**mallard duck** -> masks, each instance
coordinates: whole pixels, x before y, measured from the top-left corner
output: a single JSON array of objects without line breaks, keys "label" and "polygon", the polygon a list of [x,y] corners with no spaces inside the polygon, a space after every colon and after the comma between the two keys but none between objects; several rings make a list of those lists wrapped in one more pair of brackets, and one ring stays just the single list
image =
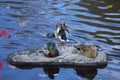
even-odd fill
[{"label": "mallard duck", "polygon": [[59,51],[58,50],[55,43],[51,42],[48,42],[45,46],[45,56],[50,57],[55,57],[59,55]]},{"label": "mallard duck", "polygon": [[81,45],[73,46],[77,49],[78,53],[79,53],[90,58],[95,58],[97,55],[97,50],[96,46],[92,45],[83,44],[79,44]]},{"label": "mallard duck", "polygon": [[66,42],[70,41],[68,39],[68,29],[66,25],[64,24],[66,23],[57,23],[56,26],[56,31],[55,29],[54,34],[55,38],[59,39],[60,41],[64,42],[68,41]]}]

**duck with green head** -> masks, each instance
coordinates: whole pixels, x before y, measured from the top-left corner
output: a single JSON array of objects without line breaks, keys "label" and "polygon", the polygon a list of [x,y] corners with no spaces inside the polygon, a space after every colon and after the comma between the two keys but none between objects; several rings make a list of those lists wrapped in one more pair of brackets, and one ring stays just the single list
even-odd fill
[{"label": "duck with green head", "polygon": [[45,47],[46,51],[45,52],[45,56],[50,57],[55,57],[59,55],[59,52],[55,43],[51,42],[48,42]]}]

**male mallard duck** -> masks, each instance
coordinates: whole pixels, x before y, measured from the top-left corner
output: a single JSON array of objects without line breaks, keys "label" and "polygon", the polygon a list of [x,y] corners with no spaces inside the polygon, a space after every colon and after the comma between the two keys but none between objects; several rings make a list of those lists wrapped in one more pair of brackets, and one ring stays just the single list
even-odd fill
[{"label": "male mallard duck", "polygon": [[79,53],[90,58],[95,58],[97,55],[97,50],[96,46],[93,45],[81,44],[80,45],[74,46],[78,51]]},{"label": "male mallard duck", "polygon": [[46,44],[45,49],[46,49],[45,52],[45,56],[50,57],[55,57],[59,55],[59,52],[55,44],[56,43],[50,42]]},{"label": "male mallard duck", "polygon": [[55,37],[61,41],[64,42],[69,41],[67,37],[68,37],[68,29],[66,25],[64,24],[66,23],[57,23],[56,26],[56,30],[54,32]]}]

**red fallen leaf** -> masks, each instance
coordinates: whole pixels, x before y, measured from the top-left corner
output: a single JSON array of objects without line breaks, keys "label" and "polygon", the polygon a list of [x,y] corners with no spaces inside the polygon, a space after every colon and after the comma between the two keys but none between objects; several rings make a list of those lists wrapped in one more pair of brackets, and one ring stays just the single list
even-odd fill
[{"label": "red fallen leaf", "polygon": [[0,62],[0,69],[2,69],[3,65],[1,59]]},{"label": "red fallen leaf", "polygon": [[11,35],[9,35],[8,31],[4,29],[2,30],[0,30],[0,37],[2,37],[6,35],[7,35],[6,37],[7,41],[6,39],[6,44],[10,44],[11,42],[9,40],[11,37]]},{"label": "red fallen leaf", "polygon": [[8,34],[8,31],[6,30],[1,30],[0,33],[0,37],[1,37]]}]

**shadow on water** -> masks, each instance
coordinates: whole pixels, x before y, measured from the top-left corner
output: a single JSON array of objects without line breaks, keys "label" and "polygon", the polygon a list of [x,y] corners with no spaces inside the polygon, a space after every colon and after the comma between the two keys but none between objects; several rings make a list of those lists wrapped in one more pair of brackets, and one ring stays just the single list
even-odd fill
[{"label": "shadow on water", "polygon": [[[90,69],[85,69],[75,68],[75,71],[78,73],[76,73],[78,76],[86,78],[90,80],[93,80],[94,78],[97,74],[97,69],[96,68]],[[52,79],[56,78],[54,77],[58,75],[59,75],[60,68],[43,68],[44,71],[47,75],[48,73],[48,76]],[[64,73],[63,72],[63,74],[64,74]]]},{"label": "shadow on water", "polygon": [[[17,69],[13,70],[9,69],[8,65],[5,60],[8,54],[18,50],[23,50],[28,48],[32,48],[41,46],[51,40],[53,41],[56,39],[43,37],[42,34],[49,33],[53,32],[55,28],[55,23],[61,19],[66,22],[66,23],[69,27],[69,32],[70,30],[69,37],[70,41],[79,42],[86,42],[91,43],[96,45],[100,48],[104,50],[105,50],[108,55],[109,64],[108,65],[105,69],[101,70],[98,69],[85,71],[86,70],[77,71],[77,74],[83,77],[90,78],[88,79],[100,80],[98,79],[105,80],[119,80],[120,68],[119,69],[120,61],[120,5],[120,0],[72,0],[74,1],[68,0],[17,0],[0,0],[0,30],[5,29],[9,30],[11,36],[10,40],[11,44],[5,44],[4,37],[0,39],[0,58],[4,63],[4,67],[1,74],[5,76],[1,77],[0,78],[3,80],[13,79],[14,80],[27,80],[25,79],[34,80],[28,75],[34,75],[35,71],[33,70],[29,70],[33,73],[26,72],[22,73],[18,72],[21,70]],[[71,79],[67,78],[68,75],[65,78],[61,76],[62,77],[55,78],[55,80],[71,80],[77,76],[75,75],[69,75],[73,77]],[[74,73],[74,71],[69,71],[65,73],[61,72],[64,71],[63,69],[59,71],[64,75]],[[22,77],[22,78],[18,79],[15,77],[9,77],[9,78],[6,76],[13,76],[13,75],[17,76]],[[18,74],[29,74],[23,78],[21,75]],[[49,80],[48,78],[44,78],[46,79],[39,77],[43,80]],[[33,79],[39,80],[41,79],[33,77],[35,78]],[[44,69],[45,73],[48,69]],[[76,78],[76,80],[79,80],[79,78]],[[59,70],[58,68],[57,71]]]}]

